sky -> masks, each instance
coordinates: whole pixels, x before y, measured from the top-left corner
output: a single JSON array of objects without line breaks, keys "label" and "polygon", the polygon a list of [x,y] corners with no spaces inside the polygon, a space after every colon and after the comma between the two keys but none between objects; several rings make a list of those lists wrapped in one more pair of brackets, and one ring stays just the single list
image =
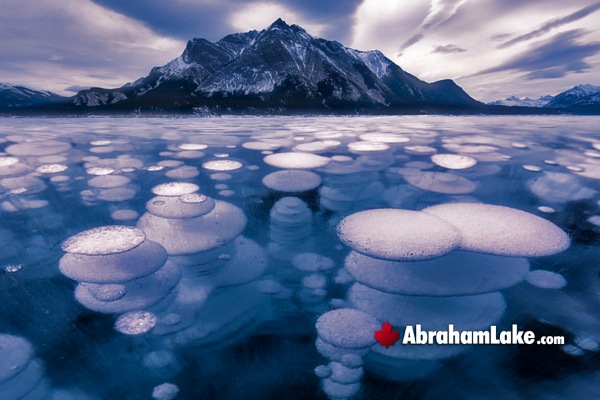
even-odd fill
[{"label": "sky", "polygon": [[152,67],[163,65],[180,55],[189,39],[200,37],[215,41],[230,33],[264,29],[280,16],[288,23],[300,25],[314,36],[337,41],[360,50],[378,49],[406,71],[428,82],[452,78],[473,97],[486,102],[513,96],[534,98],[549,94],[555,95],[578,84],[600,85],[600,1],[584,0],[394,0],[52,0],[0,0],[0,82],[23,85],[69,95],[88,87],[117,87],[146,75]]}]

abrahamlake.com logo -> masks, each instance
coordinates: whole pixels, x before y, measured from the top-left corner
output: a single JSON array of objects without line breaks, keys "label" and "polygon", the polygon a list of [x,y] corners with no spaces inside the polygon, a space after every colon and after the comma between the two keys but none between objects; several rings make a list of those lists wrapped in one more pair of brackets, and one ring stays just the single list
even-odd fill
[{"label": "abrahamlake.com logo", "polygon": [[402,336],[398,330],[393,329],[389,323],[382,325],[382,331],[375,331],[375,337],[382,346],[392,346],[399,340],[402,345],[424,345],[428,344],[447,345],[470,345],[485,344],[516,345],[530,345],[534,344],[545,345],[560,345],[564,344],[564,336],[543,336],[536,338],[534,331],[525,331],[519,330],[517,325],[513,324],[510,330],[503,330],[499,331],[495,325],[490,326],[489,330],[455,330],[453,323],[448,325],[448,329],[435,331],[427,330],[423,330],[420,324],[405,326]]}]

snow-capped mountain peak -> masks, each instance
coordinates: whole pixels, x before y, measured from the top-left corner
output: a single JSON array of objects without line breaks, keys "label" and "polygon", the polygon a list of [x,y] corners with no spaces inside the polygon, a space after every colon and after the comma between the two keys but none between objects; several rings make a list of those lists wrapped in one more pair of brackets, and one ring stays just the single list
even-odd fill
[{"label": "snow-capped mountain peak", "polygon": [[346,47],[339,42],[313,37],[299,25],[289,25],[280,18],[263,30],[230,34],[215,42],[200,38],[189,40],[182,55],[162,66],[153,68],[148,76],[117,89],[93,89],[78,93],[73,101],[76,106],[106,106],[138,108],[139,104],[173,108],[213,107],[236,108],[246,107],[271,109],[292,108],[312,109],[335,108],[378,108],[469,107],[482,105],[454,84],[443,83],[429,84],[405,72],[379,51],[360,51]]},{"label": "snow-capped mountain peak", "polygon": [[28,106],[32,106],[51,103],[64,100],[64,98],[50,91],[32,89],[28,87],[8,84],[9,83],[0,83],[0,109],[5,108],[9,109],[14,108]]},{"label": "snow-capped mountain peak", "polygon": [[555,96],[551,101],[547,103],[544,107],[551,108],[563,108],[578,112],[582,112],[586,113],[590,112],[594,113],[600,111],[600,86],[597,86],[589,84],[580,84]]}]

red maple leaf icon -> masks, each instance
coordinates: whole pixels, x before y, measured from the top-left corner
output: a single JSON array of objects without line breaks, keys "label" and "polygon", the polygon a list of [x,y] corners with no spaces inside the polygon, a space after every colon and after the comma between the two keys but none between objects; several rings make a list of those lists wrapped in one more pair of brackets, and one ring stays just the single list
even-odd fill
[{"label": "red maple leaf icon", "polygon": [[381,346],[385,346],[387,348],[394,345],[398,341],[400,336],[398,331],[393,329],[393,326],[389,322],[385,322],[382,326],[381,330],[377,330],[374,334],[374,338],[378,341]]}]

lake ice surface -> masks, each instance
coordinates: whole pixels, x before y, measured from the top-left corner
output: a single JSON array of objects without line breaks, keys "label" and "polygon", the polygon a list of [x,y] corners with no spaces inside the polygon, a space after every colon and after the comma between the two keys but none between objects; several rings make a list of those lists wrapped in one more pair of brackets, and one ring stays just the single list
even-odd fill
[{"label": "lake ice surface", "polygon": [[[405,117],[59,118],[4,118],[0,124],[0,399],[316,399],[339,398],[374,399],[587,399],[600,398],[600,117],[501,116],[413,116]],[[402,324],[419,323],[437,330],[449,323],[468,329],[510,329],[512,323],[541,335],[565,335],[565,345],[543,346],[379,346],[368,333],[387,320],[402,332]],[[459,202],[449,222],[445,213],[426,214],[428,207]],[[362,211],[380,208],[410,210],[399,214],[388,210],[372,218],[356,217]],[[469,206],[478,202],[505,208]]]}]

